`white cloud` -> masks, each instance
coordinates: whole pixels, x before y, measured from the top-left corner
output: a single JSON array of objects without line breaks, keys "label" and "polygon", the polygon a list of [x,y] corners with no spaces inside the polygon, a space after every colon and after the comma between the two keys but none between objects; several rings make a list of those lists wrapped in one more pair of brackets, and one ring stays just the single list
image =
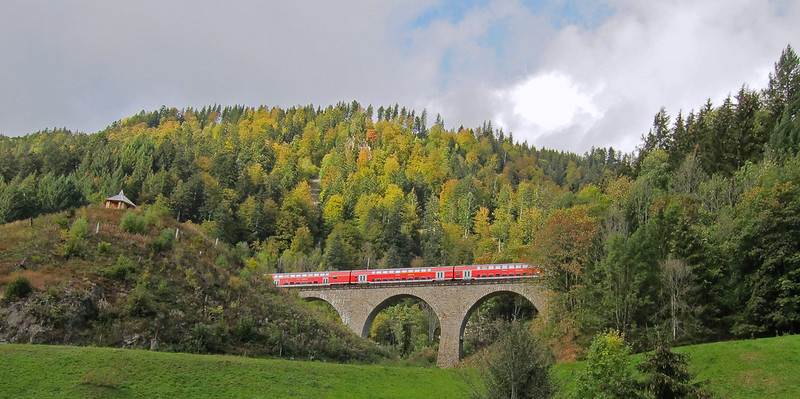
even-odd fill
[{"label": "white cloud", "polygon": [[[775,3],[742,1],[706,2],[682,1],[652,2],[618,1],[614,15],[592,31],[569,25],[557,33],[541,57],[541,64],[517,84],[500,91],[504,100],[495,112],[495,118],[519,140],[527,139],[531,144],[583,152],[594,146],[612,146],[629,152],[638,144],[640,136],[648,131],[654,115],[662,105],[673,115],[699,108],[708,97],[718,104],[730,93],[734,94],[744,82],[757,89],[765,86],[768,72],[786,44],[800,36],[800,8],[796,4],[786,5],[781,14]],[[553,92],[539,96],[546,86]]]},{"label": "white cloud", "polygon": [[513,116],[519,119],[526,125],[545,131],[551,131],[568,127],[577,122],[576,117],[587,118],[591,121],[602,117],[602,113],[593,101],[594,94],[599,90],[595,89],[590,92],[576,85],[571,78],[560,72],[551,72],[532,77],[506,91],[501,91],[496,94],[512,104],[511,109]]}]

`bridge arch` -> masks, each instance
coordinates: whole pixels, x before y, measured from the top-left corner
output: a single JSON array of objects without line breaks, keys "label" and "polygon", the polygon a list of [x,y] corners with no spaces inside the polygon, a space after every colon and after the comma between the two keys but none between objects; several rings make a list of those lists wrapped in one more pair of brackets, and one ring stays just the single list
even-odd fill
[{"label": "bridge arch", "polygon": [[390,296],[381,302],[370,312],[365,321],[361,334],[361,338],[368,338],[369,336],[372,325],[376,317],[380,312],[404,299],[409,298],[418,300],[429,306],[438,319],[439,317],[432,305],[422,297],[408,293],[401,293],[399,294]]},{"label": "bridge arch", "polygon": [[311,296],[313,297],[300,297],[306,302],[313,303],[317,302],[326,304],[327,305],[334,310],[335,314],[341,322],[343,320],[341,310],[336,307],[331,303],[325,299],[319,297],[315,297]]},{"label": "bridge arch", "polygon": [[530,298],[523,293],[512,290],[504,289],[491,292],[476,300],[469,308],[464,315],[464,317],[459,330],[459,343],[458,356],[460,361],[464,355],[464,336],[467,325],[471,316],[482,304],[491,299],[497,297],[510,294],[523,299],[532,305],[536,311],[536,317],[540,312],[540,310],[531,298]]},{"label": "bridge arch", "polygon": [[417,298],[429,305],[439,320],[440,330],[440,340],[437,364],[444,368],[453,367],[459,363],[462,351],[462,338],[464,329],[469,316],[480,303],[490,297],[508,292],[520,295],[530,301],[541,315],[547,304],[547,295],[545,289],[537,284],[516,280],[508,281],[476,282],[469,283],[459,282],[452,283],[384,286],[366,285],[354,285],[327,287],[304,287],[298,290],[298,295],[303,298],[313,298],[328,302],[340,315],[343,323],[356,333],[365,338],[369,336],[369,328],[379,312],[400,298],[409,297]]}]

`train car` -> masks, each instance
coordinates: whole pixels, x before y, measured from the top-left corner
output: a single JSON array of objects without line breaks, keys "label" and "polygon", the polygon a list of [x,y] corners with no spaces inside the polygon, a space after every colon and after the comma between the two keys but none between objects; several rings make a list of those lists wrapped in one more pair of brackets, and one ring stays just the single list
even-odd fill
[{"label": "train car", "polygon": [[272,274],[273,283],[278,287],[286,287],[312,285],[321,285],[325,286],[335,284],[350,284],[350,271],[326,271],[324,272],[281,273],[279,274]]},{"label": "train car", "polygon": [[453,279],[453,266],[443,266],[441,267],[405,268],[384,269],[356,270],[352,271],[352,281],[359,284],[384,284],[410,282],[419,282],[439,280],[449,280]]},{"label": "train car", "polygon": [[508,264],[471,265],[412,268],[376,269],[364,270],[272,274],[272,278],[275,286],[280,287],[344,285],[349,284],[388,284],[419,283],[455,280],[481,280],[537,277],[541,275],[539,267],[518,263]]},{"label": "train car", "polygon": [[533,267],[527,264],[491,264],[487,265],[472,265],[454,266],[455,279],[467,280],[480,279],[502,279],[513,278],[534,277],[538,276],[540,272],[538,267]]}]

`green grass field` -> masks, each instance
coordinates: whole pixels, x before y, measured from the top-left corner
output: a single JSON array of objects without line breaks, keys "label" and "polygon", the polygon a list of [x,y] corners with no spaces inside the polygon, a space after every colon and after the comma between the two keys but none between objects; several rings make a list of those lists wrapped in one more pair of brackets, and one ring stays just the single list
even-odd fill
[{"label": "green grass field", "polygon": [[[712,343],[674,348],[673,352],[690,354],[689,370],[695,374],[697,381],[709,380],[709,389],[722,398],[738,399],[749,398],[800,398],[800,335],[771,338]],[[584,366],[583,362],[554,366],[556,375],[562,382],[564,390],[570,392],[574,387],[574,378]],[[632,366],[642,362],[642,354],[631,355]]]},{"label": "green grass field", "polygon": [[[464,378],[471,376],[470,371],[424,368],[348,365],[247,358],[239,357],[163,353],[134,350],[3,344],[0,348],[0,397],[57,397],[61,398],[112,397],[189,397],[274,398],[287,397],[310,398],[457,398],[466,396]],[[722,398],[800,398],[800,335],[782,337],[707,344],[677,348],[676,352],[691,354],[690,368],[701,380],[710,379],[710,388]],[[583,365],[576,363],[556,366],[555,371],[567,390],[571,388],[570,381]],[[638,363],[642,356],[634,354],[633,361]]]},{"label": "green grass field", "polygon": [[199,355],[151,352],[139,350],[3,344],[0,348],[2,367],[0,373],[0,397],[17,398],[41,397],[76,398],[99,397],[194,398],[203,397],[226,398],[397,398],[444,398],[463,397],[461,371],[417,368],[349,365],[208,355]]}]

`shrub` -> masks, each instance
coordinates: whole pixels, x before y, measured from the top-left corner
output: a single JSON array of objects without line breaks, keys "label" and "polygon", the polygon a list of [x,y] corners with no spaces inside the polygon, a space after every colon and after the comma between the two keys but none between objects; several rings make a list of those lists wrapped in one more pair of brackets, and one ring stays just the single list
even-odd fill
[{"label": "shrub", "polygon": [[62,254],[66,257],[75,256],[79,256],[83,254],[83,241],[88,233],[88,220],[83,216],[82,218],[76,219],[71,226],[68,233],[68,239],[63,248]]},{"label": "shrub", "polygon": [[105,254],[109,252],[111,248],[111,244],[107,242],[100,242],[97,247],[96,254],[99,255]]},{"label": "shrub", "polygon": [[166,279],[162,279],[159,283],[157,289],[157,294],[161,297],[166,297],[169,293],[169,287],[168,283]]},{"label": "shrub", "polygon": [[199,322],[194,325],[189,335],[189,349],[195,353],[211,353],[219,351],[219,349],[226,333],[225,330],[224,323],[217,322],[213,326],[200,322]]},{"label": "shrub", "polygon": [[62,255],[66,257],[79,256],[83,253],[83,244],[78,240],[69,239],[65,244],[62,251]]},{"label": "shrub", "polygon": [[23,276],[19,276],[10,282],[6,289],[5,294],[5,298],[9,300],[16,300],[24,298],[32,292],[33,288],[30,282],[27,278]]},{"label": "shrub", "polygon": [[125,305],[125,310],[128,315],[136,317],[146,317],[155,314],[156,310],[153,296],[146,287],[142,285],[138,285],[132,290],[130,292]]},{"label": "shrub", "polygon": [[235,328],[235,336],[240,340],[244,342],[248,342],[254,339],[256,330],[254,320],[248,316],[243,316],[238,322]]},{"label": "shrub", "polygon": [[54,223],[61,229],[67,229],[69,226],[69,222],[66,216],[62,214],[58,214],[54,216]]},{"label": "shrub", "polygon": [[624,341],[624,336],[618,330],[611,330],[606,333],[597,335],[593,340],[588,353],[586,367],[577,378],[577,388],[574,398],[632,398],[641,396],[637,390],[637,382],[629,367],[630,360],[628,356],[630,349]]},{"label": "shrub", "polygon": [[164,228],[157,237],[153,239],[152,244],[154,251],[159,252],[170,249],[172,248],[174,240],[174,230],[170,228]]},{"label": "shrub", "polygon": [[533,336],[530,326],[519,321],[515,321],[507,324],[498,341],[479,361],[479,379],[483,384],[483,390],[478,387],[472,387],[472,397],[477,398],[551,398],[555,392],[555,383],[550,371],[552,355],[548,351],[546,346]]},{"label": "shrub", "polygon": [[121,254],[118,259],[116,264],[111,268],[108,274],[111,278],[122,281],[126,280],[128,276],[136,271],[136,263],[132,260]]},{"label": "shrub", "polygon": [[229,262],[227,256],[224,254],[219,254],[215,260],[215,265],[222,268],[228,268],[229,266]]},{"label": "shrub", "polygon": [[85,238],[88,233],[88,223],[87,218],[83,217],[75,220],[72,224],[69,231],[69,239],[81,239]]},{"label": "shrub", "polygon": [[144,235],[146,232],[147,225],[145,217],[129,211],[124,214],[120,224],[120,228],[124,231],[135,234],[139,234]]}]

